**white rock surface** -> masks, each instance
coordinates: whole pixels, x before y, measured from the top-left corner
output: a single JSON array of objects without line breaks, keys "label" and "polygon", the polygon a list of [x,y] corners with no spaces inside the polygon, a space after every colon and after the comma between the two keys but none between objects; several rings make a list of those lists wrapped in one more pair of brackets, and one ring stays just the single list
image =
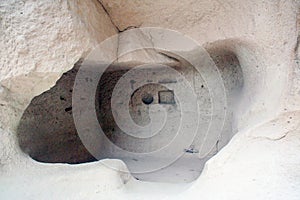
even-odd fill
[{"label": "white rock surface", "polygon": [[[62,73],[72,68],[75,62],[86,55],[97,43],[114,34],[116,34],[116,30],[106,13],[96,1],[83,2],[75,1],[43,1],[39,2],[31,1],[22,1],[14,0],[0,2],[1,22],[1,41],[0,45],[2,49],[0,59],[0,81],[2,90],[0,94],[0,127],[14,133],[22,113],[33,97],[43,92],[53,86]],[[1,152],[5,152],[5,150],[1,146]],[[111,52],[111,54],[116,54],[116,52]],[[89,12],[82,12],[84,10]]]},{"label": "white rock surface", "polygon": [[[14,171],[2,173],[0,181],[0,193],[3,199],[35,199],[51,199],[55,198],[62,199],[131,199],[192,199],[196,198],[213,199],[245,199],[250,200],[254,199],[263,200],[267,199],[278,200],[286,199],[293,200],[298,200],[300,195],[300,173],[299,169],[300,161],[299,155],[300,151],[300,112],[287,113],[276,120],[282,123],[286,123],[286,119],[292,117],[294,118],[290,121],[291,127],[287,135],[284,131],[280,132],[286,136],[280,139],[272,139],[262,136],[265,132],[272,131],[271,122],[269,122],[251,130],[241,132],[235,136],[229,144],[216,156],[207,163],[204,171],[198,180],[189,184],[170,184],[143,182],[130,179],[130,176],[125,174],[125,178],[120,178],[119,172],[108,169],[104,165],[106,161],[100,161],[97,163],[72,166],[57,164],[51,166],[50,164],[29,163],[24,169],[14,168]],[[121,171],[125,167],[120,163],[114,161]]]},{"label": "white rock surface", "polygon": [[[259,1],[234,0],[222,1],[215,0],[211,1],[204,1],[190,0],[182,1],[178,0],[172,1],[164,0],[157,2],[149,0],[143,1],[119,0],[115,1],[103,0],[99,0],[104,6],[119,30],[124,30],[128,27],[158,27],[167,28],[178,31],[194,39],[200,44],[206,45],[218,41],[225,49],[232,50],[239,58],[243,68],[245,81],[243,99],[244,103],[239,110],[239,127],[251,126],[262,121],[267,121],[273,118],[273,116],[286,109],[291,110],[300,108],[299,101],[290,103],[290,91],[288,88],[292,81],[296,76],[292,73],[295,68],[294,58],[297,34],[296,20],[297,16],[297,5],[295,1],[290,0],[282,2],[277,0]],[[294,93],[292,99],[299,98],[299,93]]]},{"label": "white rock surface", "polygon": [[300,134],[299,112],[295,113],[287,113],[275,120],[282,124],[287,123],[287,119],[294,116],[290,123],[293,128],[288,129],[288,133],[284,130],[280,131],[281,134],[286,136],[279,138],[269,138],[262,135],[275,131],[270,125],[272,121],[246,132],[241,132],[234,137],[230,144],[223,149],[220,153],[209,161],[206,166],[206,170],[192,187],[186,193],[182,193],[182,199],[192,198],[196,195],[205,199],[291,199],[295,200],[300,198],[300,181],[299,177],[300,173],[299,168],[300,160],[298,155],[299,153]]},{"label": "white rock surface", "polygon": [[[296,111],[300,109],[299,54],[297,39],[299,31],[299,18],[297,26],[297,14],[300,4],[292,0],[283,1],[275,0],[260,1],[230,0],[223,2],[217,0],[209,1],[183,0],[142,1],[116,0],[118,1],[100,0],[105,9],[96,1],[62,0],[53,1],[49,0],[38,1],[5,0],[0,2],[0,19],[1,23],[0,36],[0,157],[0,199],[173,199],[191,199],[195,198],[212,199],[279,199],[298,200],[300,196],[300,124],[300,114]],[[156,26],[173,29],[182,32],[208,48],[218,48],[232,51],[240,61],[244,75],[244,86],[240,105],[236,110],[236,122],[239,132],[221,152],[207,163],[204,173],[192,184],[178,185],[140,182],[132,179],[128,173],[119,172],[127,169],[120,161],[100,161],[96,163],[73,166],[60,164],[43,164],[35,162],[19,150],[15,133],[20,117],[32,98],[53,86],[62,73],[73,67],[74,63],[86,55],[97,43],[118,32],[117,28],[122,31],[131,26],[136,27]],[[117,170],[104,167],[105,162],[114,162]],[[116,48],[108,53],[113,56],[118,55],[118,44],[112,44]]]},{"label": "white rock surface", "polygon": [[[17,166],[10,171],[5,173],[1,172],[1,184],[0,189],[1,199],[82,199],[94,199],[99,194],[106,194],[114,191],[118,189],[122,189],[127,182],[131,179],[131,175],[128,173],[125,164],[118,160],[103,160],[98,162],[86,164],[78,165],[54,164],[49,164],[37,163],[36,161],[30,160],[25,166],[23,165]],[[109,166],[114,166],[114,169],[108,167],[108,163],[109,161]]]},{"label": "white rock surface", "polygon": [[[1,51],[0,61],[1,65],[0,75],[1,87],[5,89],[1,94],[1,99],[8,98],[14,99],[14,101],[6,101],[13,108],[24,109],[33,97],[50,88],[61,75],[64,72],[70,69],[80,58],[84,56],[99,42],[112,35],[117,33],[115,28],[102,8],[98,5],[96,1],[83,2],[79,1],[43,1],[39,2],[31,1],[22,1],[14,0],[0,2],[1,22]],[[10,110],[8,116],[4,114],[8,108],[1,107],[1,126],[10,127],[10,121],[19,121],[10,117],[14,111]],[[9,90],[9,94],[4,92]]]}]

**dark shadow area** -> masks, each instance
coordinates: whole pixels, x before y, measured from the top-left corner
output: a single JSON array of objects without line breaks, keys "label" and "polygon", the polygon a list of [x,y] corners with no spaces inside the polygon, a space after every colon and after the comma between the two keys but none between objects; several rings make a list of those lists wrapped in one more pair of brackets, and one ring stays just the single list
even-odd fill
[{"label": "dark shadow area", "polygon": [[[18,127],[18,138],[21,149],[37,161],[51,163],[68,163],[72,164],[90,162],[96,160],[87,150],[82,143],[77,133],[73,119],[72,112],[72,90],[76,75],[81,63],[80,61],[75,64],[74,68],[63,74],[54,87],[38,96],[33,99],[25,111]],[[195,137],[193,143],[190,147],[181,150],[186,154],[172,165],[157,172],[139,175],[138,178],[142,180],[154,181],[189,182],[196,179],[200,175],[206,161],[215,154],[228,143],[236,131],[233,126],[232,122],[235,106],[239,99],[239,95],[243,88],[243,76],[240,64],[234,53],[220,48],[212,48],[208,50],[219,70],[224,82],[228,102],[227,113],[223,130],[219,139],[208,156],[200,159],[197,154],[202,139],[200,135]],[[165,145],[165,143],[171,140],[174,134],[170,131],[150,141],[147,139],[141,139],[137,142],[124,133],[119,128],[114,120],[111,109],[111,98],[113,90],[119,79],[134,66],[123,64],[116,64],[109,67],[102,76],[98,84],[95,106],[99,123],[107,137],[116,145],[126,150],[134,152],[139,152],[152,151]],[[140,126],[144,126],[150,123],[149,114],[149,106],[157,104],[160,104],[168,108],[168,112],[172,112],[178,109],[176,99],[174,92],[161,84],[177,84],[176,79],[173,80],[168,74],[158,73],[159,80],[156,84],[150,83],[138,88],[134,86],[134,80],[130,81],[133,92],[129,104],[130,114],[134,122]],[[179,72],[191,82],[202,108],[209,110],[211,107],[210,95],[204,81],[194,68],[185,63],[177,64],[171,67]],[[126,163],[126,158],[120,158]]]},{"label": "dark shadow area", "polygon": [[74,164],[95,161],[95,158],[89,153],[81,142],[77,134],[72,115],[72,89],[76,75],[81,63],[80,61],[75,64],[73,69],[63,74],[54,87],[38,96],[33,99],[30,104],[24,112],[17,130],[19,143],[22,150],[36,160],[41,162],[56,163],[67,163]]}]

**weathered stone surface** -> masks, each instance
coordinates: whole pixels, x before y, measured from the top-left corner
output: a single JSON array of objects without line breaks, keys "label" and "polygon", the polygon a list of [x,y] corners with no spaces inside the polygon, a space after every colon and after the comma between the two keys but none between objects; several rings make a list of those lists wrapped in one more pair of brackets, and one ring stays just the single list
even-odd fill
[{"label": "weathered stone surface", "polygon": [[[299,43],[299,1],[290,0],[284,1],[275,0],[257,1],[235,0],[221,1],[187,0],[163,1],[99,0],[83,1],[75,0],[39,1],[5,0],[0,2],[0,84],[0,198],[7,199],[68,199],[101,199],[162,199],[168,196],[173,199],[203,198],[208,199],[281,199],[298,200],[300,195],[299,153],[299,121],[300,97]],[[33,98],[50,89],[65,71],[70,70],[79,59],[86,56],[91,49],[104,39],[117,33],[131,28],[147,26],[169,28],[180,32],[192,38],[211,52],[219,55],[225,52],[231,55],[214,59],[226,64],[226,59],[236,58],[241,66],[243,77],[243,85],[238,98],[231,98],[240,104],[232,107],[232,119],[227,125],[239,132],[224,149],[207,163],[204,171],[192,187],[186,188],[181,185],[157,184],[138,182],[131,179],[123,163],[109,160],[96,163],[73,166],[58,164],[42,164],[35,161],[19,149],[16,133],[17,126],[25,109]],[[118,61],[167,62],[174,60],[157,54],[153,51],[142,51],[136,54],[126,55]],[[132,39],[121,36],[118,44],[112,44],[106,53],[113,57],[117,57],[127,48]],[[223,79],[228,80],[227,88],[233,88],[240,80],[240,76],[223,67],[224,75]],[[144,43],[155,42],[141,35],[135,35]]]},{"label": "weathered stone surface", "polygon": [[[6,50],[1,52],[0,61],[1,65],[0,76],[1,86],[4,91],[9,90],[9,94],[0,96],[9,96],[14,99],[15,104],[27,105],[33,97],[50,88],[61,75],[64,72],[70,69],[80,58],[84,56],[100,41],[116,33],[115,28],[102,8],[94,0],[87,3],[79,1],[43,1],[39,2],[31,1],[1,1],[1,49]],[[2,125],[9,123],[9,121],[3,119],[4,123]],[[82,10],[88,11],[88,13],[82,12]],[[14,103],[10,101],[7,103]]]},{"label": "weathered stone surface", "polygon": [[[294,47],[296,46],[297,28],[295,25],[297,10],[297,5],[295,1],[271,1],[255,2],[234,0],[222,1],[204,1],[190,0],[184,1],[176,0],[171,3],[167,0],[163,0],[158,2],[149,0],[145,1],[117,0],[119,1],[99,0],[106,9],[115,25],[122,31],[129,27],[160,27],[167,28],[178,31],[192,38],[201,44],[208,44],[216,41],[220,41],[224,48],[231,50],[236,54],[242,65],[245,81],[243,97],[242,101],[247,103],[239,108],[240,128],[253,125],[262,120],[269,120],[280,111],[284,111],[287,107],[291,107],[289,97],[285,98],[286,95],[290,96],[288,87],[296,76],[291,72],[296,66],[294,62]],[[292,107],[299,109],[299,100],[298,103],[294,102]],[[294,93],[292,98],[299,94]]]},{"label": "weathered stone surface", "polygon": [[[1,104],[0,109],[0,127],[1,127],[14,133],[22,113],[33,97],[43,92],[53,86],[62,73],[72,68],[75,62],[86,55],[97,43],[112,35],[118,33],[106,13],[97,1],[42,1],[38,2],[32,1],[15,1],[3,1],[0,3],[1,21],[1,37],[0,76],[1,87],[0,100]],[[5,150],[0,152],[6,154]],[[89,12],[82,12],[83,9]],[[117,52],[110,52],[114,55]]]}]

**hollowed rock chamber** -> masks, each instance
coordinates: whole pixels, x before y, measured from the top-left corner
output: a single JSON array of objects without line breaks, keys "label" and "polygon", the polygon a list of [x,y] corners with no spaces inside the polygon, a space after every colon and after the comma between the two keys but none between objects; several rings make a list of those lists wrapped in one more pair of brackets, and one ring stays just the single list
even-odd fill
[{"label": "hollowed rock chamber", "polygon": [[[37,161],[51,163],[66,163],[75,164],[96,161],[97,159],[92,156],[81,141],[76,130],[72,114],[72,95],[74,82],[82,61],[78,61],[72,69],[65,73],[61,77],[51,89],[34,98],[24,112],[18,127],[18,139],[21,149]],[[199,157],[198,153],[201,146],[202,136],[201,129],[193,139],[192,144],[182,149],[183,155],[171,165],[157,171],[140,174],[133,174],[137,179],[150,181],[171,182],[189,182],[194,180],[200,175],[206,161],[223,148],[237,131],[234,123],[235,107],[240,99],[240,95],[243,90],[243,74],[239,61],[234,53],[224,48],[208,47],[208,52],[217,66],[224,83],[227,101],[226,116],[223,129],[218,139],[209,153],[203,157]],[[113,90],[120,78],[136,65],[125,63],[111,64],[102,76],[98,84],[95,106],[99,123],[106,136],[111,142],[125,150],[132,152],[150,152],[160,148],[168,143],[174,136],[178,127],[176,123],[170,122],[167,132],[148,139],[135,139],[127,135],[117,125],[112,114],[111,101]],[[138,88],[134,88],[135,80],[131,81],[133,91],[130,98],[129,107],[130,116],[137,125],[144,126],[150,123],[149,112],[150,107],[154,105],[161,105],[169,115],[179,109],[178,100],[173,91],[160,84],[173,85],[179,84],[176,79],[163,72],[158,74],[159,66],[153,63],[153,77],[142,77],[146,79],[155,77],[157,83],[150,82]],[[191,83],[191,87],[195,92],[202,109],[208,113],[212,105],[211,96],[204,80],[199,73],[188,62],[175,62],[169,66],[180,73]],[[118,157],[111,153],[104,153],[110,157],[123,160],[127,164],[143,165],[152,164],[136,159],[129,159],[125,157]],[[203,111],[201,115],[203,124],[207,123],[207,117]],[[152,158],[156,162],[160,162],[160,158]],[[182,94],[186,91],[176,91]]]}]

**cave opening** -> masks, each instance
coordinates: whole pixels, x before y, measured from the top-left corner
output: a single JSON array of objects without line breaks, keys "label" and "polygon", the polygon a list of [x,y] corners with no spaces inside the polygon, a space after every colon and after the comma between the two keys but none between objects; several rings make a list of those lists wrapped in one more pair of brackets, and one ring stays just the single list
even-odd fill
[{"label": "cave opening", "polygon": [[[18,135],[19,144],[22,150],[32,158],[40,162],[53,163],[63,163],[76,164],[97,161],[85,147],[78,136],[74,123],[72,115],[72,98],[73,86],[76,75],[82,62],[78,61],[71,70],[63,74],[54,87],[38,96],[35,97],[25,111],[22,117],[17,131]],[[183,155],[171,165],[157,171],[140,174],[133,174],[137,179],[149,181],[170,182],[189,182],[195,180],[200,175],[206,161],[218,152],[223,147],[228,143],[236,131],[232,123],[234,113],[234,109],[237,99],[237,94],[241,92],[243,87],[243,76],[240,64],[235,54],[228,51],[209,52],[220,72],[223,79],[228,99],[228,103],[227,114],[222,132],[214,147],[205,157],[199,157],[198,153],[200,148],[199,143],[203,139],[200,134],[195,137],[192,144],[182,149]],[[122,63],[110,66],[100,79],[97,90],[95,106],[98,120],[107,138],[116,145],[125,150],[138,153],[152,151],[163,146],[173,138],[174,129],[176,129],[176,124],[170,126],[167,130],[167,134],[161,135],[157,135],[149,140],[145,139],[135,140],[126,135],[115,122],[111,106],[111,99],[114,88],[120,78],[130,70],[133,66]],[[138,88],[134,87],[135,81],[131,79],[132,94],[130,98],[129,107],[130,116],[135,123],[140,126],[145,126],[151,122],[149,115],[150,107],[154,105],[160,105],[170,113],[176,112],[180,107],[173,90],[160,84],[161,83],[172,85],[176,85],[178,82],[167,74],[161,73],[153,73],[157,77],[157,83],[152,83],[149,79],[149,83]],[[210,109],[211,103],[208,89],[200,75],[190,66],[186,64],[179,64],[170,66],[181,73],[191,82],[203,109]],[[128,165],[145,165],[152,164],[138,159],[129,159],[122,157],[115,157],[112,153],[110,158],[117,158],[122,160]],[[160,158],[153,158],[155,162],[160,162]],[[156,67],[154,63],[153,68]]]}]

